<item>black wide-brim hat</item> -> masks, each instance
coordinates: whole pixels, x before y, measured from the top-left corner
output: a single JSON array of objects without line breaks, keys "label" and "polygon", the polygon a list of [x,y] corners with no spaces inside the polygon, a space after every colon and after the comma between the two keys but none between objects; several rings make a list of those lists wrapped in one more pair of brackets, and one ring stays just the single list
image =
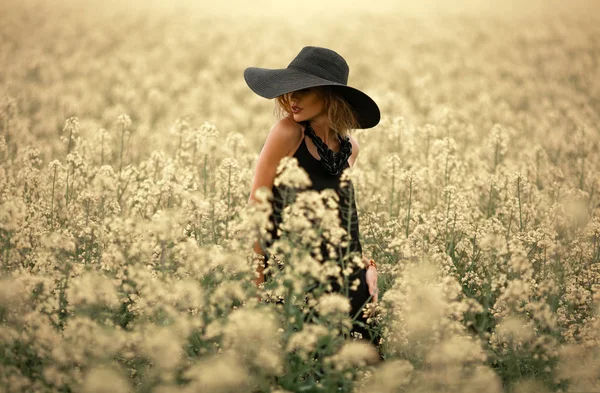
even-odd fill
[{"label": "black wide-brim hat", "polygon": [[289,92],[311,87],[322,86],[330,86],[342,95],[356,113],[360,129],[375,127],[380,121],[380,111],[374,100],[360,90],[347,85],[349,68],[344,58],[334,51],[329,49],[311,46],[305,46],[286,68],[280,69],[272,69],[253,67],[245,68],[244,77],[246,82],[252,91],[265,98],[271,99]]}]

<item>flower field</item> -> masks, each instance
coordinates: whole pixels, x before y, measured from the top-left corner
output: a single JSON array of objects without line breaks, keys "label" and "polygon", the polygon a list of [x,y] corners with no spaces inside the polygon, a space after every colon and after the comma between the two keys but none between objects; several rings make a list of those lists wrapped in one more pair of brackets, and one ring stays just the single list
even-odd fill
[{"label": "flower field", "polygon": [[[600,11],[595,2],[532,2],[519,8],[464,0],[462,11],[432,0],[421,6],[385,1],[371,7],[312,1],[283,7],[279,2],[258,0],[252,4],[234,0],[218,6],[197,2],[123,2],[6,0],[0,8],[0,393],[25,392],[378,392],[515,392],[600,392]],[[275,279],[258,289],[254,283],[253,241],[265,232],[268,192],[259,194],[262,203],[247,204],[254,166],[269,129],[275,123],[274,102],[255,96],[242,78],[245,67],[283,68],[306,45],[324,46],[339,52],[350,64],[349,83],[375,98],[383,116],[376,128],[352,131],[361,146],[357,164],[343,175],[354,183],[363,251],[378,262],[379,303],[367,305],[368,328],[382,339],[376,345],[349,335],[348,298],[325,290],[326,275],[336,273],[348,288],[347,269],[314,260],[309,253],[318,237],[341,238],[334,197],[325,192],[302,191],[281,227],[288,233],[273,245],[281,259],[271,261]],[[307,178],[292,159],[283,161],[278,181],[302,189]],[[306,288],[312,284],[321,289],[306,297]]]}]

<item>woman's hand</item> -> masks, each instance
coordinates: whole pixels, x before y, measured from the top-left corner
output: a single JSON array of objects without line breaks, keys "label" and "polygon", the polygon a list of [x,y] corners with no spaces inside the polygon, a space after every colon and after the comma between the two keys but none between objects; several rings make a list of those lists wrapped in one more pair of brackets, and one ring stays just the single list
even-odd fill
[{"label": "woman's hand", "polygon": [[378,284],[377,280],[378,276],[376,267],[369,264],[369,260],[363,256],[363,262],[365,262],[366,268],[366,282],[369,290],[369,294],[373,296],[373,302],[377,304],[378,298]]}]

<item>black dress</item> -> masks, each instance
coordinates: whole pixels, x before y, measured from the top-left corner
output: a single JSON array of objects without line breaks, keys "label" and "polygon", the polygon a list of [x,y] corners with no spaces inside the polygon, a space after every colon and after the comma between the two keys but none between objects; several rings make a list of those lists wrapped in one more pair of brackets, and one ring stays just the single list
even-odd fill
[{"label": "black dress", "polygon": [[[309,190],[321,191],[325,189],[334,189],[339,197],[339,215],[342,228],[350,228],[348,247],[336,247],[338,262],[351,252],[356,252],[358,256],[362,257],[362,249],[359,237],[359,223],[354,194],[353,182],[349,181],[343,188],[340,184],[340,176],[331,175],[326,172],[320,162],[309,151],[305,141],[308,136],[304,135],[300,145],[293,155],[298,161],[298,165],[306,171],[312,183]],[[355,270],[347,279],[350,284],[357,278],[361,281],[356,291],[349,290],[348,295],[350,299],[351,309],[350,315],[354,317],[369,300],[369,292],[365,277],[366,269],[362,268]],[[270,246],[278,237],[277,230],[281,222],[281,213],[285,205],[283,196],[284,188],[280,186],[272,186],[273,198],[272,203],[273,211],[269,218],[273,225],[273,229],[269,231],[273,240],[266,242],[265,246]],[[377,344],[377,337],[372,336],[366,329],[355,322],[352,331],[361,333],[362,337]],[[324,260],[329,260],[329,255],[324,238],[321,244],[321,252]],[[365,323],[367,322],[360,312],[356,320]],[[336,283],[332,282],[333,290],[340,292],[340,286]],[[266,282],[271,278],[270,274],[265,273]],[[346,161],[345,168],[350,165]],[[266,258],[270,256],[265,252]]]}]

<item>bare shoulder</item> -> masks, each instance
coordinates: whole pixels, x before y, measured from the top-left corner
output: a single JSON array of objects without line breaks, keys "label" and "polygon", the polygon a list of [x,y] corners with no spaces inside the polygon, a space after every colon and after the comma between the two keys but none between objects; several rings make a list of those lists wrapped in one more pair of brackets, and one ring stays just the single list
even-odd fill
[{"label": "bare shoulder", "polygon": [[357,155],[359,151],[359,144],[357,140],[351,135],[349,135],[349,138],[351,142],[352,146],[352,153],[354,156],[355,152]]},{"label": "bare shoulder", "polygon": [[285,151],[284,155],[288,155],[291,152],[295,151],[303,136],[302,126],[298,123],[290,116],[285,116],[272,126],[268,136],[266,144],[270,144],[277,148]]},{"label": "bare shoulder", "polygon": [[352,147],[352,153],[349,159],[348,159],[350,167],[351,166],[353,166],[356,160],[359,153],[359,144],[357,140],[351,135],[349,135],[349,137]]},{"label": "bare shoulder", "polygon": [[300,141],[303,134],[302,126],[294,121],[293,118],[283,118],[271,127],[257,161],[250,194],[249,198],[249,202],[255,199],[254,195],[256,190],[262,187],[269,189],[273,186],[276,170],[281,160],[295,150]]}]

